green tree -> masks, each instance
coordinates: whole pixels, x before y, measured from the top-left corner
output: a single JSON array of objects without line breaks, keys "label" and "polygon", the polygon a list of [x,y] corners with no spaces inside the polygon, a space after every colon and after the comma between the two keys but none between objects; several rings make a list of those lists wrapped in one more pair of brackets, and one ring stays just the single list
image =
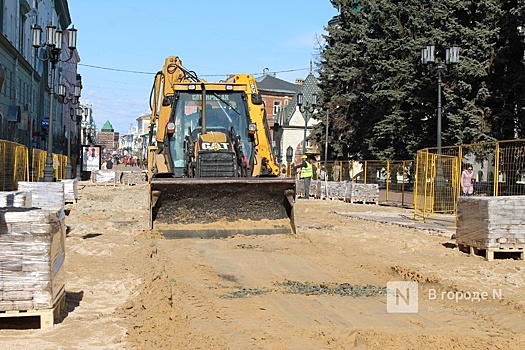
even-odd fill
[{"label": "green tree", "polygon": [[[340,9],[340,14],[326,27],[329,34],[324,37],[326,43],[321,53],[320,87],[323,92],[321,98],[330,111],[330,142],[339,157],[358,156],[363,150],[365,135],[360,131],[368,129],[373,122],[364,118],[364,112],[368,108],[365,96],[365,90],[369,85],[366,74],[366,37],[367,19],[354,1],[343,0],[331,2]],[[313,131],[312,137],[318,141],[323,140],[326,120],[318,126]]]},{"label": "green tree", "polygon": [[[322,98],[330,110],[330,142],[340,156],[352,158],[404,159],[413,157],[418,149],[435,146],[437,126],[437,77],[435,68],[423,67],[420,63],[420,48],[430,42],[436,45],[437,55],[443,59],[445,47],[452,44],[460,45],[460,62],[454,73],[443,69],[442,96],[442,146],[524,136],[523,124],[525,120],[523,50],[525,30],[517,30],[524,21],[523,1],[465,0],[400,0],[362,0],[358,2],[346,0],[332,0],[332,5],[340,10],[340,15],[328,24],[324,47],[320,47],[320,86],[323,92]],[[319,125],[311,136],[319,141],[324,140],[324,125]]]}]

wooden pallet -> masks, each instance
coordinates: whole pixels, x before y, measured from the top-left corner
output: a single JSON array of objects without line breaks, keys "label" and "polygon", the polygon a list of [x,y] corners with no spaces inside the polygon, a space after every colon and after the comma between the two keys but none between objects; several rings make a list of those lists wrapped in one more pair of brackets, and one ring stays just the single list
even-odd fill
[{"label": "wooden pallet", "polygon": [[352,204],[356,203],[369,204],[373,204],[377,205],[379,204],[378,200],[372,199],[359,199],[358,198],[354,199],[346,200],[346,202],[348,202]]},{"label": "wooden pallet", "polygon": [[54,308],[47,309],[33,310],[23,310],[1,311],[0,314],[0,318],[8,318],[29,317],[33,317],[40,316],[40,329],[48,329],[53,328],[56,319],[58,319],[61,313],[66,307],[66,293],[63,293],[57,302]]},{"label": "wooden pallet", "polygon": [[470,256],[483,255],[487,261],[493,261],[495,257],[495,254],[504,253],[513,253],[519,255],[519,260],[525,260],[525,251],[523,247],[516,248],[512,247],[498,248],[479,248],[475,246],[466,245],[462,244],[458,244],[458,249],[463,252],[467,252]]}]

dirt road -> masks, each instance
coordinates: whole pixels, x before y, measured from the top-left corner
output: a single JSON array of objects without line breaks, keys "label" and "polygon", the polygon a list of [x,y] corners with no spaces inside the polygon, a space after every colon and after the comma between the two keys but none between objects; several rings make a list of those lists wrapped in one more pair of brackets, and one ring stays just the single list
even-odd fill
[{"label": "dirt road", "polygon": [[[517,260],[496,260],[492,262],[460,253],[449,238],[431,234],[427,231],[356,219],[342,214],[359,212],[411,214],[403,209],[331,201],[299,200],[296,207],[297,235],[243,236],[213,240],[192,239],[168,240],[147,229],[146,185],[113,187],[81,185],[79,202],[69,205],[66,265],[67,313],[52,330],[0,330],[0,339],[3,349],[214,349],[521,349],[525,346],[525,262]],[[403,281],[417,282],[418,302],[401,287],[397,296],[387,293],[387,282],[399,283]]]}]

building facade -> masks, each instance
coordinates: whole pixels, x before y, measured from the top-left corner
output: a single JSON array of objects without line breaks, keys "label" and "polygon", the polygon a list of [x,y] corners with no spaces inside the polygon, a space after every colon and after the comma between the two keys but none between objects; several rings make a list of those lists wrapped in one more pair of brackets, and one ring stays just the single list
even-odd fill
[{"label": "building facade", "polygon": [[106,156],[112,155],[116,152],[117,148],[114,142],[115,134],[114,129],[111,123],[107,120],[100,130],[97,135],[97,139],[98,143],[102,148],[102,154]]},{"label": "building facade", "polygon": [[[55,94],[51,95],[51,64],[47,59],[46,47],[41,47],[37,50],[33,49],[31,28],[36,24],[45,29],[50,22],[63,32],[62,46],[67,49],[69,33],[67,29],[72,24],[67,0],[0,0],[0,71],[0,139],[17,142],[28,147],[46,149],[47,136],[49,132],[53,133],[53,153],[65,154],[65,140],[71,142],[78,137],[75,123],[69,123],[70,113],[70,106]],[[80,60],[78,53],[63,49],[61,59],[68,62],[58,62],[55,71],[53,91],[57,91],[57,85],[63,83],[72,94],[74,84],[78,83],[77,65]],[[50,97],[54,98],[53,119],[53,130],[49,130],[50,106]],[[42,42],[47,41],[43,30]]]},{"label": "building facade", "polygon": [[[279,164],[287,162],[286,155],[287,149],[291,146],[293,154],[292,157],[292,162],[299,162],[303,151],[303,140],[308,137],[313,126],[320,122],[316,117],[318,110],[301,112],[297,104],[297,95],[302,92],[304,101],[312,101],[312,94],[320,94],[320,89],[317,84],[317,79],[313,73],[311,66],[308,76],[304,79],[296,79],[295,84],[277,78],[269,74],[266,74],[256,80],[258,81],[258,88],[264,100],[269,123],[271,130],[273,151]],[[318,150],[316,146],[307,142],[306,147],[306,153],[317,154]]]},{"label": "building facade", "polygon": [[276,119],[281,109],[285,108],[296,94],[301,88],[301,79],[296,80],[296,84],[277,78],[268,72],[268,69],[264,69],[263,76],[256,78],[257,87],[263,99],[269,126],[272,131],[276,120]]},{"label": "building facade", "polygon": [[[123,155],[131,154],[141,159],[147,159],[147,148],[150,143],[150,114],[145,113],[136,119],[136,125],[131,124],[128,133],[120,136],[120,154]],[[153,132],[153,142],[155,142],[156,129]]]}]

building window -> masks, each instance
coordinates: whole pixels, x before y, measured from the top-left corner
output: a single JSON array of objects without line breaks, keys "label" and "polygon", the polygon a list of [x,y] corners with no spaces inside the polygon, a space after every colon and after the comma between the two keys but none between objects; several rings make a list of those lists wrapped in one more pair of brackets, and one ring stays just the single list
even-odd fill
[{"label": "building window", "polygon": [[20,53],[24,53],[25,49],[26,31],[25,33],[26,21],[26,14],[30,11],[30,7],[28,6],[27,2],[21,2],[20,5],[19,12],[20,16],[19,17],[19,21],[18,26],[19,24],[18,35],[19,35],[18,42],[18,50]]},{"label": "building window", "polygon": [[0,31],[1,33],[5,33],[4,28],[4,0],[0,0]]},{"label": "building window", "polygon": [[273,116],[276,116],[278,113],[281,107],[281,101],[274,101],[273,104]]}]

